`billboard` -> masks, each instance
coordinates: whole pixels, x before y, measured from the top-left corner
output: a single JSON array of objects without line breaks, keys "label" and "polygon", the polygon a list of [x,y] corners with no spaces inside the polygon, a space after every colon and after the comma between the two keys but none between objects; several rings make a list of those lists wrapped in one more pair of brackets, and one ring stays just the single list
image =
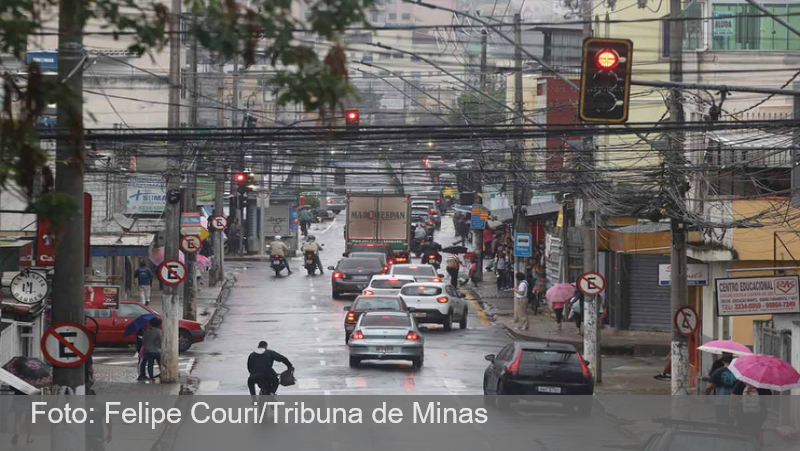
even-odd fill
[{"label": "billboard", "polygon": [[127,180],[126,214],[160,214],[164,212],[166,201],[166,188],[164,180],[160,177],[132,177]]},{"label": "billboard", "polygon": [[115,286],[85,285],[85,289],[84,292],[85,296],[84,300],[86,309],[116,309],[119,307],[120,295],[120,286]]},{"label": "billboard", "polygon": [[800,313],[800,276],[788,276],[729,278],[715,279],[715,283],[717,303],[717,315],[722,316],[738,316],[787,313]]}]

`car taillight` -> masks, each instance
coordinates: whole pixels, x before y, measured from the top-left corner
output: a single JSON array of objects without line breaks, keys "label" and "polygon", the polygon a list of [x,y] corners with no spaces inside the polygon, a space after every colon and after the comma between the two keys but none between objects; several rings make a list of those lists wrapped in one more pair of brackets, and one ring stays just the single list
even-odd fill
[{"label": "car taillight", "polygon": [[388,266],[384,265],[383,267],[383,271],[384,273],[388,272],[389,268]]},{"label": "car taillight", "polygon": [[592,373],[587,364],[579,352],[577,355],[579,359],[581,365],[582,373],[584,378],[590,379],[593,377]]},{"label": "car taillight", "polygon": [[336,279],[342,279],[346,278],[345,274],[342,273],[337,271],[333,273],[333,278]]},{"label": "car taillight", "polygon": [[419,336],[416,332],[412,331],[409,331],[406,337],[406,340],[410,340],[414,341],[419,340],[420,337]]},{"label": "car taillight", "polygon": [[438,199],[436,201],[437,204],[441,204],[442,201]]},{"label": "car taillight", "polygon": [[442,296],[443,297],[438,297],[437,300],[440,303],[446,303],[450,300],[446,297]]},{"label": "car taillight", "polygon": [[393,265],[395,263],[395,259],[391,258],[393,259],[389,259],[388,262],[389,265]]},{"label": "car taillight", "polygon": [[506,371],[509,373],[517,374],[519,371],[520,362],[522,353],[522,350],[520,350],[517,355],[515,359],[512,363],[507,366]]},{"label": "car taillight", "polygon": [[359,330],[356,331],[355,330],[351,336],[351,339],[359,340],[364,339],[364,337],[363,333]]},{"label": "car taillight", "polygon": [[438,210],[432,210],[432,212],[434,215],[438,214]]},{"label": "car taillight", "polygon": [[364,290],[363,293],[363,295],[365,295],[369,296],[374,295],[374,292],[370,290]]},{"label": "car taillight", "polygon": [[433,226],[435,224],[431,221],[429,221],[428,224],[429,226]]},{"label": "car taillight", "polygon": [[327,203],[333,203],[333,199],[331,198],[327,198]]},{"label": "car taillight", "polygon": [[274,256],[272,257],[277,259],[281,257],[278,255],[272,255]]},{"label": "car taillight", "polygon": [[349,312],[346,317],[345,322],[348,323],[355,323],[357,319],[356,314],[353,312]]},{"label": "car taillight", "polygon": [[434,283],[438,283],[442,282],[442,279],[437,277],[437,278],[432,279],[433,284]]}]

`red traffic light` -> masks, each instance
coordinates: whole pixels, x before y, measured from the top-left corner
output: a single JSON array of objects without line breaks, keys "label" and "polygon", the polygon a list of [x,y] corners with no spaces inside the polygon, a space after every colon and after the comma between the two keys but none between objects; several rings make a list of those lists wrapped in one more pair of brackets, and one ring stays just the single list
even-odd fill
[{"label": "red traffic light", "polygon": [[597,68],[604,70],[610,70],[615,68],[618,66],[620,59],[618,54],[614,51],[610,49],[604,49],[596,54],[595,61]]},{"label": "red traffic light", "polygon": [[237,173],[235,176],[235,181],[238,183],[242,183],[246,181],[247,177],[244,173]]},{"label": "red traffic light", "polygon": [[346,110],[345,115],[346,123],[349,125],[358,124],[360,119],[359,115],[359,111],[356,109]]}]

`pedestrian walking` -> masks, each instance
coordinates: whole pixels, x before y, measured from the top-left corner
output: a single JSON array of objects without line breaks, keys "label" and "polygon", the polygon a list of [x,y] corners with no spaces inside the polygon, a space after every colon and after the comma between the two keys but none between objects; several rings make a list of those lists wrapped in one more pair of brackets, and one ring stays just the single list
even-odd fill
[{"label": "pedestrian walking", "polygon": [[23,424],[25,425],[26,433],[26,443],[33,443],[32,432],[32,419],[30,414],[32,405],[30,398],[28,398],[26,394],[16,389],[13,389],[15,397],[12,399],[11,410],[14,415],[14,432],[10,442],[15,445],[18,443],[19,436]]},{"label": "pedestrian walking", "polygon": [[461,263],[457,255],[450,255],[447,260],[446,270],[450,277],[450,283],[454,288],[458,288],[458,276]]},{"label": "pedestrian walking", "polygon": [[139,291],[139,298],[141,303],[149,306],[151,297],[151,290],[152,282],[155,277],[155,275],[151,269],[147,267],[147,263],[144,261],[139,261],[139,268],[134,273],[134,277],[136,277]]},{"label": "pedestrian walking", "polygon": [[735,418],[730,415],[730,396],[738,382],[733,374],[728,368],[732,360],[732,356],[724,356],[720,361],[722,366],[713,371],[710,375],[707,389],[713,389],[714,397],[715,412],[717,423],[731,425],[735,422]]},{"label": "pedestrian walking", "polygon": [[241,224],[239,218],[235,218],[232,222],[229,217],[229,223],[230,225],[227,230],[228,236],[228,253],[236,255],[239,254],[240,248],[240,244],[242,237]]},{"label": "pedestrian walking", "polygon": [[563,310],[569,313],[568,319],[574,319],[577,329],[577,334],[582,336],[582,330],[584,306],[584,296],[583,292],[578,291],[575,296],[573,296]]},{"label": "pedestrian walking", "polygon": [[515,290],[514,301],[514,322],[519,330],[528,330],[529,326],[529,321],[527,309],[528,299],[528,281],[526,281],[524,273],[518,272],[516,275],[517,286]]},{"label": "pedestrian walking", "polygon": [[161,352],[162,332],[160,328],[162,321],[157,317],[151,319],[149,324],[150,328],[146,330],[143,335],[142,342],[144,361],[147,367],[147,371],[150,381],[154,381],[154,363],[158,363],[159,368],[161,368]]},{"label": "pedestrian walking", "polygon": [[[106,418],[106,413],[105,404],[95,400],[96,392],[88,388],[86,392],[87,398],[86,406],[89,411],[88,418],[89,420],[86,425],[86,447],[86,451],[105,451],[106,447],[105,445],[113,440],[112,427],[112,422],[110,417]],[[106,425],[107,433],[104,433],[104,429],[103,425]]]},{"label": "pedestrian walking", "polygon": [[652,378],[660,380],[671,380],[672,362],[672,356],[671,352],[667,354],[665,360],[665,364],[663,370]]},{"label": "pedestrian walking", "polygon": [[496,282],[497,290],[500,291],[507,289],[507,277],[506,272],[509,267],[509,260],[504,250],[499,250],[496,256],[494,261],[494,265],[496,276]]},{"label": "pedestrian walking", "polygon": [[765,396],[773,395],[771,391],[766,389],[759,389],[754,386],[738,380],[731,393],[729,405],[729,415],[735,418],[737,427],[745,434],[757,438],[763,445],[762,430],[763,425],[768,415],[768,406]]},{"label": "pedestrian walking", "polygon": [[557,330],[560,331],[562,330],[562,325],[564,318],[564,306],[567,301],[560,301],[556,300],[551,302],[551,307],[552,307],[557,325]]}]

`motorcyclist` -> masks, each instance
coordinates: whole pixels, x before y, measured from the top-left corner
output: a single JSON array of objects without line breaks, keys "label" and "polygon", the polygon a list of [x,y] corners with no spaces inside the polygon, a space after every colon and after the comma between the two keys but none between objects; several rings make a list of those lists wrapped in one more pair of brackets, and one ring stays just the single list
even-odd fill
[{"label": "motorcyclist", "polygon": [[282,260],[290,276],[292,273],[287,257],[289,250],[288,246],[281,240],[283,238],[279,235],[276,235],[274,241],[270,243],[270,254],[274,256],[279,256]]},{"label": "motorcyclist", "polygon": [[323,267],[320,258],[319,253],[321,250],[321,245],[317,244],[316,241],[315,236],[309,235],[306,242],[301,248],[303,253],[312,252],[313,254],[314,262],[316,266],[319,270],[321,275],[324,274]]},{"label": "motorcyclist", "polygon": [[441,257],[440,253],[443,247],[438,243],[434,241],[433,237],[426,237],[426,242],[422,245],[420,249],[423,256],[423,263],[431,263],[428,258],[429,255],[435,255],[439,257],[436,261],[440,261]]},{"label": "motorcyclist", "polygon": [[294,369],[290,361],[284,356],[274,351],[268,349],[268,345],[266,341],[260,341],[256,350],[249,355],[247,363],[247,368],[250,375],[247,381],[248,388],[251,395],[255,395],[255,387],[256,383],[265,393],[274,394],[278,388],[279,382],[278,376],[273,367],[275,361],[282,362],[291,372]]},{"label": "motorcyclist", "polygon": [[308,226],[313,222],[313,217],[310,208],[304,205],[301,209],[298,215],[298,219],[301,229],[302,234],[304,237],[308,235]]},{"label": "motorcyclist", "polygon": [[427,234],[426,230],[423,224],[421,223],[417,223],[417,225],[415,229],[414,234],[416,240],[423,240],[426,238]]}]

